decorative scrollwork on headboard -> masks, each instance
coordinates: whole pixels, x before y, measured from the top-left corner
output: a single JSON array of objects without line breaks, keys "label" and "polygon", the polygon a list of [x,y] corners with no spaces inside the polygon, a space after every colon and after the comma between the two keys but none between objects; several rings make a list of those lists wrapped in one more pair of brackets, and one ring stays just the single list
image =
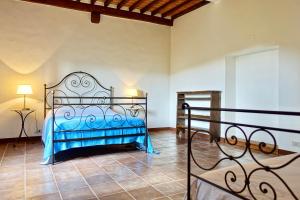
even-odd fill
[{"label": "decorative scrollwork on headboard", "polygon": [[[54,92],[56,97],[63,97],[61,98],[55,98],[56,103],[76,103],[80,104],[86,101],[90,101],[89,103],[104,103],[113,103],[111,98],[113,94],[113,87],[108,88],[104,87],[95,77],[88,73],[80,71],[76,71],[78,72],[73,72],[67,75],[58,83],[51,86],[44,85],[44,117],[46,114],[46,110],[52,108],[53,92]],[[84,97],[101,97],[98,99],[84,99]]]}]

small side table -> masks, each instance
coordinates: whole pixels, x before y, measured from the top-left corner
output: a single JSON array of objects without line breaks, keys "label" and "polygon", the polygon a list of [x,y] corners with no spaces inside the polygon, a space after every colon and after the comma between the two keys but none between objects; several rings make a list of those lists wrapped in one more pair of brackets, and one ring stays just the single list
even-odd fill
[{"label": "small side table", "polygon": [[36,111],[34,110],[29,109],[31,110],[15,109],[11,111],[18,113],[16,114],[19,114],[22,124],[21,122],[21,129],[18,137],[17,140],[21,140],[20,139],[22,136],[24,131],[25,136],[28,137],[28,136],[25,129],[25,124],[27,117],[32,113]]}]

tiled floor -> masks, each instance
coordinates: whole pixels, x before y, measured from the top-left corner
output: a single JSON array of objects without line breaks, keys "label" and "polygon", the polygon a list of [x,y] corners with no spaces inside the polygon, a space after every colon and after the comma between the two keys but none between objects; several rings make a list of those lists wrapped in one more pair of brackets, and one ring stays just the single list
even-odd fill
[{"label": "tiled floor", "polygon": [[[148,155],[143,152],[137,151],[132,151],[79,158],[70,160],[53,165],[40,165],[43,149],[41,143],[20,143],[15,147],[11,144],[0,144],[0,199],[66,199],[76,199],[80,200],[89,199],[112,200],[152,200],[150,199],[164,200],[171,199],[176,200],[183,199],[186,189],[186,143],[184,139],[177,138],[173,132],[167,131],[152,134],[152,139],[154,147],[161,152],[160,154]],[[212,163],[220,158],[220,153],[216,146],[206,143],[199,143],[194,146],[198,148],[194,155],[200,160],[205,160],[205,163]],[[237,153],[241,150],[228,150]],[[203,173],[198,168],[196,173]],[[206,150],[204,154],[202,150]]]}]

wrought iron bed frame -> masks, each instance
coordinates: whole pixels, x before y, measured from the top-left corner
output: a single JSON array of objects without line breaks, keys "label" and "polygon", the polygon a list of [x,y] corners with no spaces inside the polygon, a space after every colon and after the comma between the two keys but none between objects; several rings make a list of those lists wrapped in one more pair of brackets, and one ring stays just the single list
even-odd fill
[{"label": "wrought iron bed frame", "polygon": [[[191,107],[186,103],[182,104],[183,109],[187,110],[188,118],[188,139],[187,162],[187,199],[191,200],[191,177],[201,180],[213,186],[231,194],[242,199],[248,199],[241,194],[246,190],[247,190],[253,199],[257,199],[251,189],[251,178],[254,173],[258,171],[262,171],[274,175],[286,188],[293,199],[299,199],[292,190],[284,179],[278,175],[277,171],[289,165],[299,158],[299,154],[295,155],[291,160],[278,166],[267,166],[260,162],[254,155],[251,146],[251,140],[254,134],[261,132],[266,133],[272,140],[271,149],[266,149],[267,144],[263,141],[258,143],[258,150],[264,154],[273,154],[277,149],[277,144],[275,136],[270,131],[275,131],[300,134],[300,130],[273,127],[239,123],[224,121],[218,121],[206,119],[198,119],[199,121],[206,122],[210,122],[228,125],[228,126],[225,132],[225,142],[233,146],[237,145],[240,139],[233,134],[229,139],[228,131],[232,128],[237,128],[242,133],[245,144],[241,154],[235,156],[228,153],[219,145],[219,138],[214,138],[213,142],[215,143],[224,156],[224,157],[220,159],[211,167],[204,167],[197,162],[193,154],[192,143],[194,136],[202,132],[210,134],[210,132],[206,130],[196,131],[191,131],[191,111],[214,111],[225,112],[248,113],[273,115],[300,116],[300,112],[273,111],[267,110],[230,109],[224,108]],[[191,166],[192,162],[196,164],[196,166],[203,170],[208,171],[214,170],[221,162],[227,160],[235,162],[240,168],[244,175],[244,186],[238,190],[233,188],[231,185],[237,181],[237,177],[235,172],[229,169],[225,174],[224,180],[227,187],[223,187],[201,177],[191,172]],[[243,164],[239,161],[248,151],[252,159],[259,167],[247,172]],[[274,198],[272,199],[277,199],[276,189],[269,182],[262,181],[259,185],[259,189],[262,194],[267,194],[270,192]],[[250,132],[248,137],[246,133],[241,127],[253,128],[254,130]]]},{"label": "wrought iron bed frame", "polygon": [[[147,153],[148,143],[147,114],[147,92],[145,97],[113,97],[113,87],[107,88],[100,84],[100,83],[95,77],[88,73],[80,71],[76,72],[73,72],[67,75],[56,84],[51,86],[44,85],[44,118],[46,118],[46,114],[48,110],[51,110],[52,126],[52,165],[55,161],[54,144],[57,143],[77,141],[81,141],[102,139],[119,138],[141,136],[145,136],[145,150]],[[55,139],[55,134],[63,133],[66,134],[70,132],[92,132],[112,130],[116,130],[118,129],[123,131],[121,135],[109,135],[94,137],[85,137],[69,139]],[[66,109],[63,113],[64,120],[72,120],[79,116],[79,123],[73,128],[67,130],[61,127],[56,121],[57,110]],[[94,114],[84,115],[84,112],[92,107],[100,110],[106,126],[98,127],[93,124],[99,116]],[[106,122],[107,113],[108,109],[113,109],[117,106],[123,113],[116,112],[112,117],[113,122],[119,122],[120,126],[111,124],[111,122]],[[144,115],[143,119],[143,125],[134,125],[129,123],[128,116],[132,118],[140,118],[141,115]],[[140,128],[145,130],[145,133],[127,134],[123,134],[124,129]],[[84,123],[88,128],[83,130],[77,128],[80,123]],[[129,125],[125,127],[121,126],[127,121]],[[78,107],[81,112],[77,113],[75,112]],[[140,102],[133,102],[134,100]]]}]

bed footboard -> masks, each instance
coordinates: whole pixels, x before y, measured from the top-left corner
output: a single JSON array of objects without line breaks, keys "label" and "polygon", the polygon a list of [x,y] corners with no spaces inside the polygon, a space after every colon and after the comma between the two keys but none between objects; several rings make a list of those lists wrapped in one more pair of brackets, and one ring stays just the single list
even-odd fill
[{"label": "bed footboard", "polygon": [[[191,131],[191,115],[192,111],[215,111],[222,112],[245,113],[252,114],[296,117],[300,117],[300,112],[289,112],[261,110],[230,109],[220,108],[220,109],[201,107],[191,107],[186,103],[181,106],[187,111],[188,117],[188,127],[187,170],[187,199],[191,200],[191,177],[202,181],[241,199],[265,199],[266,196],[269,199],[279,199],[280,195],[282,199],[282,191],[284,190],[285,199],[299,199],[299,191],[296,191],[294,185],[279,172],[288,167],[296,163],[300,156],[299,154],[293,154],[288,160],[281,163],[272,164],[266,163],[257,158],[257,153],[268,155],[274,154],[278,149],[278,143],[276,139],[276,134],[299,134],[300,130],[250,124],[240,123],[225,121],[217,121],[206,119],[199,119],[199,121],[223,124],[225,132],[224,137],[221,142],[215,139],[214,143],[221,154],[218,160],[212,164],[208,164],[202,161],[197,160],[195,142],[199,139],[198,135],[205,133],[210,134],[210,132],[205,130],[196,132]],[[236,168],[224,168],[223,174],[220,178],[222,182],[214,182],[192,171],[192,166],[208,172],[217,169],[224,161],[232,162]],[[235,148],[241,141],[245,144],[240,147],[240,151],[234,153],[228,152],[228,148],[224,148],[225,144],[229,147]],[[253,162],[250,168],[240,160],[248,155]],[[275,183],[264,180],[264,174],[273,178],[281,184],[279,189]],[[253,150],[253,145],[254,140],[257,145],[257,149]],[[257,179],[257,173],[262,174],[261,179]],[[257,136],[265,138],[265,139],[258,141]]]}]

